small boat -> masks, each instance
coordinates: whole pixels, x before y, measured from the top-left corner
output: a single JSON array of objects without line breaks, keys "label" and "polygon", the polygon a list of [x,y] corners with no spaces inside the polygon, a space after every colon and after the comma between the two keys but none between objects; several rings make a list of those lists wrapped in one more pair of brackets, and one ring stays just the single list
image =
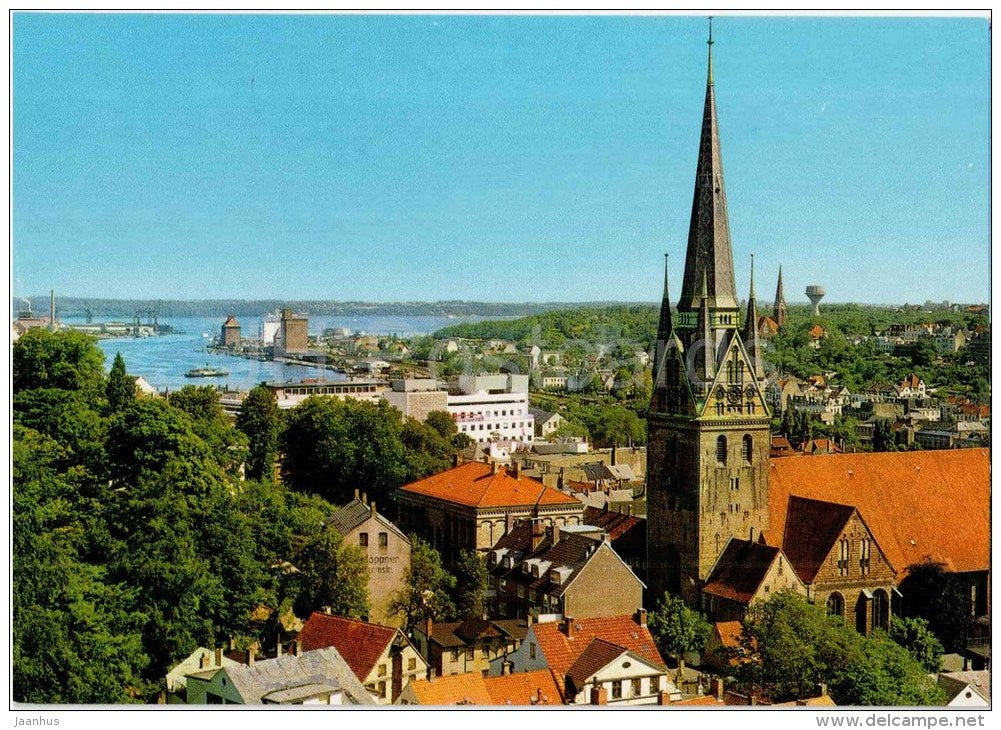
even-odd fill
[{"label": "small boat", "polygon": [[197,368],[187,371],[183,376],[190,378],[213,377],[221,377],[228,376],[230,372],[215,368],[203,367],[205,368]]}]

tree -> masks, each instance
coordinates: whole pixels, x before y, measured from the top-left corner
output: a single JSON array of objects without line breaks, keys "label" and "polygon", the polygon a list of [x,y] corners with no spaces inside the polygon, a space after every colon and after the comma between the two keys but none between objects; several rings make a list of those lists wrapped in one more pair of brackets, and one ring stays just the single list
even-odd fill
[{"label": "tree", "polygon": [[239,414],[236,420],[236,425],[249,439],[249,450],[247,464],[247,479],[272,481],[278,453],[278,444],[281,426],[281,414],[274,391],[263,386],[255,386],[244,400]]},{"label": "tree", "polygon": [[128,375],[121,353],[117,353],[110,372],[105,392],[111,412],[117,412],[129,406],[136,399],[136,378]]},{"label": "tree", "polygon": [[449,441],[458,433],[458,428],[454,419],[447,411],[436,410],[429,413],[425,419],[425,424],[435,430],[444,440]]},{"label": "tree", "polygon": [[405,586],[390,599],[389,613],[393,615],[402,615],[408,632],[429,618],[436,621],[451,619],[455,614],[455,607],[450,597],[455,585],[456,579],[443,568],[439,553],[431,546],[418,538],[414,538],[411,548],[411,563],[405,575]]},{"label": "tree", "polygon": [[902,607],[904,616],[925,619],[931,632],[938,638],[947,652],[963,652],[972,627],[971,620],[973,613],[970,592],[962,577],[946,572],[944,564],[926,561],[908,567],[907,574],[899,587],[904,598]]},{"label": "tree", "polygon": [[942,644],[930,629],[928,621],[921,618],[910,618],[898,616],[894,618],[890,628],[889,636],[908,651],[928,672],[935,673],[939,671],[944,650]]},{"label": "tree", "polygon": [[89,395],[96,395],[102,392],[104,387],[103,352],[97,347],[95,338],[76,332],[52,332],[42,329],[31,329],[14,342],[12,353],[12,376],[14,393],[31,388],[54,388],[83,391]]},{"label": "tree", "polygon": [[895,446],[893,434],[889,420],[885,419],[877,419],[874,425],[873,438],[873,450],[878,452],[895,451]]},{"label": "tree", "polygon": [[358,547],[345,545],[339,532],[328,527],[307,538],[295,555],[293,562],[301,572],[302,588],[294,604],[297,615],[306,616],[324,606],[329,606],[334,614],[354,618],[363,618],[369,613],[368,573],[367,562]]},{"label": "tree", "polygon": [[712,628],[703,615],[687,607],[681,597],[665,592],[664,597],[655,611],[651,612],[649,619],[649,628],[661,652],[671,656],[680,661],[688,653],[701,651],[710,637]]},{"label": "tree", "polygon": [[489,575],[485,561],[479,552],[465,549],[460,551],[455,567],[456,588],[454,600],[457,618],[465,618],[471,616],[482,617],[486,610],[486,592],[488,588]]}]

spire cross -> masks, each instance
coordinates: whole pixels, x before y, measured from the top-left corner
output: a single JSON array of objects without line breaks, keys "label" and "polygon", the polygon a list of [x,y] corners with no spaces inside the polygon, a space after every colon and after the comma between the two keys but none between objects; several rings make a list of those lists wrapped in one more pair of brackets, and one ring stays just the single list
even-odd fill
[{"label": "spire cross", "polygon": [[712,38],[712,16],[708,16],[709,24],[709,31],[707,44],[708,44],[708,82],[711,86],[713,83],[712,51],[712,46],[714,42]]},{"label": "spire cross", "polygon": [[750,297],[755,297],[754,282],[754,255],[752,252],[750,255],[751,262],[750,271]]}]

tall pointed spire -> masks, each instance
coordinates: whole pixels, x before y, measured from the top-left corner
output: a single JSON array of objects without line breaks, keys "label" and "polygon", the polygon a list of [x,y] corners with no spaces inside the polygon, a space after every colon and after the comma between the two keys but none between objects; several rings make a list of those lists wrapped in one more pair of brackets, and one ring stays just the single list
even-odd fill
[{"label": "tall pointed spire", "polygon": [[757,313],[754,283],[754,255],[751,253],[751,270],[750,289],[744,326],[744,331],[742,336],[746,350],[750,359],[750,366],[755,378],[760,381],[764,379],[764,371],[757,331],[758,314]]},{"label": "tall pointed spire", "polygon": [[716,340],[711,325],[709,306],[709,297],[707,289],[707,274],[703,270],[697,324],[697,332],[701,342],[698,346],[700,350],[699,354],[701,367],[697,367],[696,375],[701,379],[706,387],[713,379],[715,375]]},{"label": "tall pointed spire", "polygon": [[691,328],[700,303],[698,287],[703,272],[707,279],[710,310],[731,310],[716,321],[723,326],[737,326],[738,305],[734,278],[723,171],[714,89],[712,62],[712,40],[710,28],[707,82],[694,194],[681,296],[678,305],[679,313],[690,313],[680,324]]},{"label": "tall pointed spire", "polygon": [[661,372],[665,365],[664,361],[667,350],[667,343],[672,334],[672,328],[671,305],[669,291],[668,262],[668,254],[665,254],[664,284],[655,350],[654,369],[654,377],[656,382],[660,381]]},{"label": "tall pointed spire", "polygon": [[786,322],[786,304],[784,298],[782,272],[782,268],[780,264],[776,293],[774,304],[773,319],[780,328],[785,326]]}]

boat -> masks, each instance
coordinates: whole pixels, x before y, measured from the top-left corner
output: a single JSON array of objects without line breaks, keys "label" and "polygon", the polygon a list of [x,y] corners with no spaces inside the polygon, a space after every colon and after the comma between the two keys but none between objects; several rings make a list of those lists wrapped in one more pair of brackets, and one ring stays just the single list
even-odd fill
[{"label": "boat", "polygon": [[221,377],[228,376],[230,372],[216,368],[203,367],[205,368],[195,368],[186,372],[184,376],[189,378],[212,377]]}]

